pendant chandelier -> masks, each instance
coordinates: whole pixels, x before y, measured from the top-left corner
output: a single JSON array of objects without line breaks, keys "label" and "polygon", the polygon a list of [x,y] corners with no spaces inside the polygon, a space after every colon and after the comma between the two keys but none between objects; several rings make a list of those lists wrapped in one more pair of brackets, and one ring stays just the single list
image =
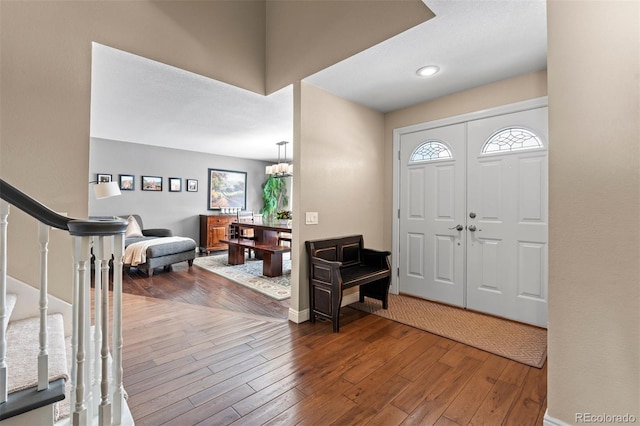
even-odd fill
[{"label": "pendant chandelier", "polygon": [[[288,163],[287,158],[286,147],[289,142],[287,141],[282,141],[277,143],[278,147],[278,163],[270,166],[266,166],[266,174],[274,177],[275,178],[281,178],[291,176],[293,175],[293,165]],[[284,145],[284,156],[281,160],[281,149]]]}]

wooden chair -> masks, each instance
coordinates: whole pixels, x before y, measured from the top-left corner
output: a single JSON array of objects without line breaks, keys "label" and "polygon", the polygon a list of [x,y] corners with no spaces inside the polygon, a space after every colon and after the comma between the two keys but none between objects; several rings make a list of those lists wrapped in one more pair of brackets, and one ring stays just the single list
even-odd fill
[{"label": "wooden chair", "polygon": [[292,234],[288,232],[279,232],[278,235],[278,245],[285,245],[289,247],[290,248],[292,248]]},{"label": "wooden chair", "polygon": [[[254,240],[255,238],[253,229],[243,229],[231,224],[229,231],[229,237],[232,239],[245,239]],[[254,215],[252,211],[238,211],[237,213],[236,222],[241,223],[254,223]],[[252,249],[248,249],[250,258],[251,256]]]},{"label": "wooden chair", "polygon": [[278,232],[278,245],[283,245],[283,243],[287,243],[288,246],[291,247],[292,241],[292,237],[291,233],[280,232],[279,234]]}]

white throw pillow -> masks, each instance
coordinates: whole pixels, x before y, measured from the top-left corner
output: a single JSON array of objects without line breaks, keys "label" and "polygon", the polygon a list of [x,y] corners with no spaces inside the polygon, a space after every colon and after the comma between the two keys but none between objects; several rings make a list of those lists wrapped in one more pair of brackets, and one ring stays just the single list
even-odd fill
[{"label": "white throw pillow", "polygon": [[137,221],[134,217],[130,215],[127,219],[128,223],[127,230],[126,228],[125,238],[132,237],[142,237],[143,235],[140,227]]}]

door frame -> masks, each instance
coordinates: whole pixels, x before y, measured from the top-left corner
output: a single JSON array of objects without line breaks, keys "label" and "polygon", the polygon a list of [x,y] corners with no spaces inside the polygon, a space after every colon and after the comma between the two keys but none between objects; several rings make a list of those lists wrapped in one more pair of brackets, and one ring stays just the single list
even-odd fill
[{"label": "door frame", "polygon": [[408,126],[397,128],[393,130],[393,154],[395,158],[392,171],[393,179],[393,191],[392,195],[393,203],[392,216],[393,214],[392,227],[392,254],[391,258],[392,274],[390,293],[398,294],[399,290],[399,284],[398,280],[399,270],[400,237],[399,233],[400,221],[399,213],[400,203],[400,144],[401,136],[420,131],[428,130],[433,128],[456,124],[464,122],[533,109],[548,106],[548,97],[544,96],[519,102],[467,113]]}]

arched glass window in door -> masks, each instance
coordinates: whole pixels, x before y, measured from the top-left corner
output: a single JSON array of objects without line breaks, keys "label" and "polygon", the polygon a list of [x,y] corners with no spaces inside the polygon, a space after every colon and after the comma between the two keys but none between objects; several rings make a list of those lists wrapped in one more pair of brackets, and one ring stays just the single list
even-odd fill
[{"label": "arched glass window in door", "polygon": [[453,157],[450,149],[442,142],[434,140],[429,140],[418,146],[410,156],[410,163],[414,163],[437,160],[452,159]]},{"label": "arched glass window in door", "polygon": [[488,154],[500,152],[506,152],[520,150],[536,149],[543,148],[543,144],[539,137],[529,130],[522,128],[506,128],[494,133],[484,144],[481,151],[482,154]]}]

